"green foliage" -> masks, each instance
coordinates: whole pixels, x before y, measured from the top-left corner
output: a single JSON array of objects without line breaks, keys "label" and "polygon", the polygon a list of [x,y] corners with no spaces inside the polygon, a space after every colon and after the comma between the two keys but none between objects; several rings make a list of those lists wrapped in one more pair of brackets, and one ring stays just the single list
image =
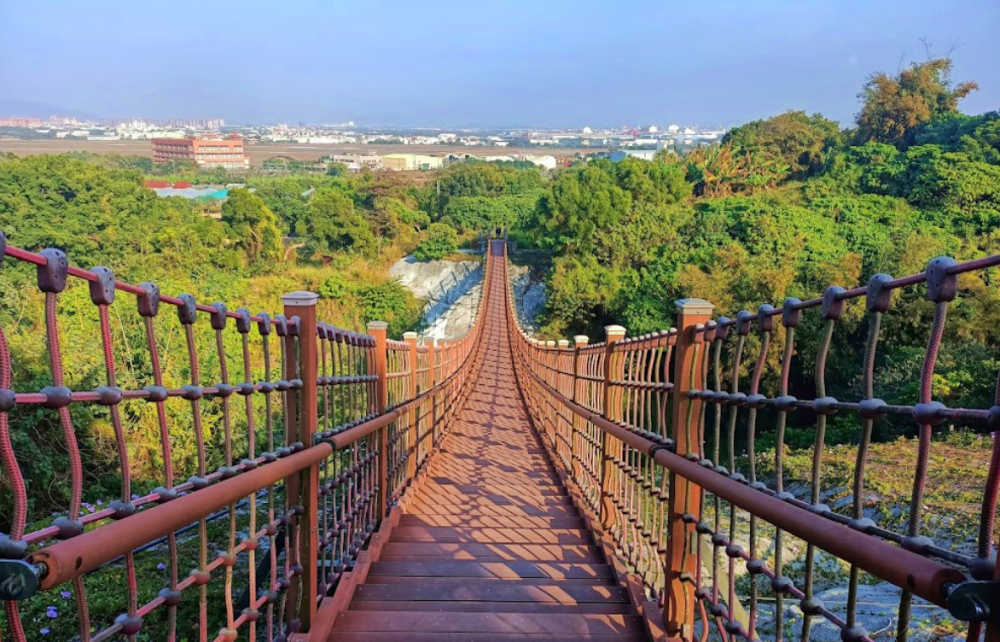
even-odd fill
[{"label": "green foliage", "polygon": [[518,228],[522,226],[530,219],[538,205],[544,191],[539,188],[528,193],[493,197],[456,197],[449,200],[444,212],[443,220],[463,231],[482,231],[501,227]]},{"label": "green foliage", "polygon": [[779,163],[788,168],[788,177],[801,179],[815,172],[823,163],[825,151],[837,143],[840,134],[838,124],[817,114],[810,116],[801,111],[791,111],[765,120],[758,120],[730,130],[722,140],[722,144],[731,144],[737,151],[748,151],[758,154],[758,162]]},{"label": "green foliage", "polygon": [[419,231],[428,227],[431,223],[430,217],[426,212],[417,209],[413,209],[401,200],[397,198],[382,198],[377,201],[375,209],[387,212],[400,224],[414,228],[415,231]]},{"label": "green foliage", "polygon": [[246,264],[262,271],[273,271],[279,267],[282,257],[282,243],[277,218],[260,197],[244,189],[235,189],[230,191],[229,196],[222,207],[222,220],[228,227],[236,247],[242,250],[245,256]]},{"label": "green foliage", "polygon": [[249,180],[247,185],[255,189],[255,193],[279,219],[282,230],[286,233],[291,233],[295,228],[297,222],[305,218],[308,211],[309,194],[316,184],[316,180],[309,177],[296,177],[270,177],[266,179],[257,179]]},{"label": "green foliage", "polygon": [[370,321],[385,321],[390,324],[390,335],[398,338],[405,331],[416,329],[420,325],[422,314],[422,303],[397,279],[375,278],[351,273],[342,269],[337,269],[328,276],[319,287],[319,293],[322,298],[331,300],[338,306],[357,310],[358,325],[362,326]]},{"label": "green foliage", "polygon": [[365,321],[384,321],[389,323],[390,331],[396,336],[401,335],[404,331],[413,329],[418,326],[421,315],[421,305],[414,295],[396,279],[389,279],[377,284],[368,285],[359,289],[358,294],[362,304]]},{"label": "green foliage", "polygon": [[414,252],[414,257],[420,261],[439,260],[457,251],[457,232],[450,226],[443,223],[434,223],[429,226],[427,238],[421,242]]},{"label": "green foliage", "polygon": [[684,178],[684,168],[658,160],[651,162],[629,158],[618,163],[602,160],[568,170],[558,175],[537,207],[534,219],[528,226],[537,244],[566,254],[579,255],[593,254],[600,261],[618,265],[646,255],[657,240],[672,235],[675,231],[668,223],[668,207],[688,197],[691,188]]},{"label": "green foliage", "polygon": [[468,197],[494,197],[532,193],[544,186],[540,170],[535,165],[528,168],[520,167],[512,163],[494,163],[475,161],[452,164],[442,172],[436,183],[436,199],[435,208],[437,212],[446,212],[450,201],[455,198]]},{"label": "green foliage", "polygon": [[855,133],[856,141],[860,143],[871,141],[893,144],[903,149],[912,144],[919,126],[941,116],[955,113],[960,100],[979,87],[975,82],[964,82],[954,85],[949,77],[953,64],[949,58],[940,58],[912,64],[894,76],[881,72],[870,75],[859,97],[862,101],[862,107],[856,118],[857,129]]},{"label": "green foliage", "polygon": [[371,252],[375,245],[375,240],[367,221],[355,208],[353,201],[340,191],[330,188],[324,188],[315,192],[311,198],[305,216],[297,222],[296,233],[308,237],[310,248],[313,254],[326,260],[330,258],[333,252],[347,250],[363,253]]},{"label": "green foliage", "polygon": [[142,176],[131,170],[106,169],[89,162],[65,156],[42,155],[23,158],[11,157],[0,161],[0,226],[12,244],[31,250],[52,247],[63,249],[75,264],[86,266],[109,265],[128,275],[134,266],[152,270],[162,266],[192,271],[207,266],[225,269],[237,268],[242,259],[225,227],[218,222],[195,213],[188,201],[178,198],[161,199],[152,191],[142,186]]},{"label": "green foliage", "polygon": [[341,272],[335,272],[324,281],[319,290],[319,295],[325,298],[338,300],[343,298],[354,291],[353,286]]},{"label": "green foliage", "polygon": [[631,209],[632,195],[618,185],[608,163],[595,162],[587,166],[570,170],[559,175],[540,204],[536,229],[544,244],[558,251],[572,251],[586,254],[593,253],[600,255],[599,251],[607,228],[619,224],[625,211]]}]

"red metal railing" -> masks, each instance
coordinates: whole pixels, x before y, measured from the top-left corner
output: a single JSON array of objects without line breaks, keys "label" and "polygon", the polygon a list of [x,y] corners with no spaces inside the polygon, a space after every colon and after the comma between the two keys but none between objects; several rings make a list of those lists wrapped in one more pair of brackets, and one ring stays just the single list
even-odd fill
[{"label": "red metal railing", "polygon": [[[932,399],[931,386],[949,304],[960,293],[958,275],[1000,266],[1000,255],[963,263],[946,258],[935,259],[923,273],[899,279],[877,274],[861,289],[828,288],[822,297],[806,301],[787,299],[783,305],[711,320],[712,305],[700,300],[678,301],[678,328],[626,340],[623,327],[609,326],[605,343],[589,346],[586,337],[576,337],[576,346],[533,339],[519,328],[510,293],[507,300],[518,376],[532,416],[549,446],[615,544],[619,554],[662,605],[668,635],[687,639],[811,639],[818,619],[836,627],[845,641],[875,638],[859,621],[859,584],[865,574],[900,587],[895,638],[904,641],[910,632],[913,595],[950,610],[954,628],[967,621],[967,640],[1000,640],[1000,595],[996,582],[994,527],[1000,481],[1000,442],[996,433],[986,485],[982,493],[978,545],[975,554],[928,538],[921,517],[934,428],[946,422],[994,431],[1000,423],[1000,388],[993,408],[953,409]],[[875,361],[882,319],[896,290],[919,286],[935,307],[919,379],[919,395],[911,405],[890,405],[876,398]],[[874,424],[890,416],[914,422],[917,452],[906,528],[900,532],[878,525],[863,512],[867,456]],[[855,301],[866,308],[869,325],[860,398],[842,402],[827,395],[827,359],[832,337],[846,306]],[[862,420],[851,507],[834,510],[822,503],[824,434],[829,416],[852,412]],[[805,412],[816,433],[811,478],[797,497],[785,486],[783,465],[787,417]],[[816,595],[820,551],[848,565],[844,605],[824,604]],[[815,398],[797,399],[788,394],[794,353],[813,354]],[[763,424],[774,428],[775,446],[766,478],[756,469],[763,460],[755,448]],[[818,346],[799,346],[795,332],[807,314],[822,324]],[[751,336],[755,351],[749,383],[745,374]],[[768,397],[761,382],[771,374],[777,389]]]},{"label": "red metal railing", "polygon": [[[0,592],[6,611],[0,639],[33,640],[49,631],[29,629],[20,615],[25,604],[48,602],[69,584],[79,640],[119,638],[230,640],[238,638],[277,640],[310,630],[320,600],[332,591],[439,440],[462,395],[483,325],[479,317],[464,338],[435,346],[419,345],[415,334],[403,342],[387,340],[385,323],[371,323],[365,335],[316,321],[316,294],[296,293],[285,296],[284,314],[273,316],[197,303],[191,295],[167,296],[152,282],[136,286],[116,280],[109,268],[77,269],[59,249],[31,252],[8,246],[0,233],[0,269],[34,264],[44,304],[45,338],[51,383],[39,390],[16,390],[11,352],[0,323],[0,460],[13,505],[8,534],[0,535]],[[55,415],[61,427],[69,481],[68,500],[52,519],[37,512],[24,473],[26,453],[16,449],[10,423]],[[87,468],[82,461],[77,409],[83,407],[112,424],[121,488],[120,496],[105,505],[85,489]],[[70,322],[99,332],[105,380],[93,389],[70,390],[65,372],[61,338]],[[130,456],[137,446],[132,436],[137,420],[152,411],[158,434],[159,487],[133,494],[133,489],[152,484],[136,474]],[[160,558],[167,580],[157,596],[140,595],[139,561]],[[92,321],[74,308],[72,320],[60,313],[60,296],[86,283],[95,309]],[[145,352],[128,343],[124,326],[130,322],[142,330]],[[184,380],[166,376],[163,361],[184,359]],[[183,460],[173,452],[178,443],[194,443],[194,461]],[[88,577],[101,573],[123,578],[88,589]]]}]

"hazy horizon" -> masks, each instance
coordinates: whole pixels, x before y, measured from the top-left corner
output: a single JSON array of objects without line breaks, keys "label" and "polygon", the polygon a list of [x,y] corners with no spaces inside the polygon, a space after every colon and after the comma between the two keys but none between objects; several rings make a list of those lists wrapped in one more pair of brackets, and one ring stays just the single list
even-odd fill
[{"label": "hazy horizon", "polygon": [[225,118],[229,123],[312,122],[467,127],[604,127],[669,123],[729,126],[793,109],[819,113],[849,126],[858,105],[856,96],[869,73],[896,69],[926,57],[921,38],[933,44],[933,55],[953,54],[955,81],[975,80],[981,87],[962,103],[962,111],[975,114],[1000,108],[1000,2],[981,0],[960,0],[950,3],[888,1],[871,4],[853,0],[721,2],[712,6],[667,6],[647,0],[622,2],[468,3],[451,1],[401,5],[385,2],[329,5],[310,1],[283,8],[253,0],[211,4],[180,0],[168,10],[109,1],[89,3],[85,10],[65,0],[45,4],[14,3],[0,7],[0,101],[40,102],[104,118]]}]

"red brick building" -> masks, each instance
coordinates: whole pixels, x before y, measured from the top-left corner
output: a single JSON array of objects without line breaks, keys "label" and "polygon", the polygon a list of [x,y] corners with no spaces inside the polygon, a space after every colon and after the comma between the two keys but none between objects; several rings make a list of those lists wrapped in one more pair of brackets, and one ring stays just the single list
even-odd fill
[{"label": "red brick building", "polygon": [[175,160],[190,160],[205,168],[221,167],[227,169],[249,169],[249,158],[245,156],[243,139],[235,134],[224,138],[194,138],[176,139],[158,138],[152,140],[154,162],[160,163]]}]

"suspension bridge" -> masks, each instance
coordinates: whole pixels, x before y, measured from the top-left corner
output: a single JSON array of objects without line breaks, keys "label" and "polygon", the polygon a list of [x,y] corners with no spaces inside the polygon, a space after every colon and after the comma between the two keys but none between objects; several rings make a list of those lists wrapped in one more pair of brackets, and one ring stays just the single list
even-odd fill
[{"label": "suspension bridge", "polygon": [[[370,322],[364,334],[336,328],[317,319],[317,296],[304,291],[286,295],[282,313],[272,316],[162,293],[154,283],[124,284],[107,268],[79,269],[58,249],[31,252],[9,246],[0,235],[0,262],[35,267],[46,319],[43,343],[52,382],[38,390],[13,390],[12,374],[17,368],[0,326],[0,459],[11,502],[10,532],[0,536],[0,596],[5,604],[2,638],[22,642],[42,638],[21,615],[28,605],[63,594],[76,611],[76,639],[326,642],[365,640],[811,640],[830,633],[848,642],[886,638],[865,629],[858,600],[862,582],[880,581],[898,588],[889,637],[909,638],[915,605],[935,605],[965,640],[1000,640],[994,525],[1000,486],[1000,446],[995,446],[982,495],[976,549],[933,541],[920,520],[935,427],[948,423],[997,430],[1000,407],[953,409],[933,399],[931,383],[950,304],[956,299],[960,276],[1000,265],[1000,256],[963,263],[939,257],[921,273],[899,278],[878,274],[860,288],[829,287],[822,296],[718,318],[703,299],[678,300],[676,328],[636,337],[613,325],[600,340],[540,341],[521,330],[512,301],[504,240],[490,240],[484,263],[483,294],[478,316],[464,339],[424,343],[414,332],[392,341],[384,323]],[[907,527],[895,531],[868,517],[860,500],[836,510],[822,503],[824,432],[828,418],[839,412],[858,417],[865,435],[888,416],[914,422],[918,455]],[[892,406],[874,397],[874,365],[882,320],[897,291],[918,291],[934,305],[915,403]],[[25,452],[11,425],[25,413],[48,413],[61,427],[70,486],[66,508],[50,520],[33,512],[23,473]],[[75,391],[67,383],[61,324],[71,323],[58,302],[71,283],[88,287],[107,375],[100,386]],[[122,491],[115,500],[88,510],[77,426],[79,406],[106,417],[115,440]],[[860,306],[870,322],[860,398],[841,401],[825,394],[827,351],[847,306]],[[163,484],[147,493],[134,493],[128,422],[141,407],[156,416]],[[784,487],[783,434],[792,413],[802,413],[817,433],[812,476],[804,492]],[[110,313],[126,307],[137,317],[149,366],[136,387],[121,388],[121,351]],[[797,326],[818,323],[823,342],[809,351],[817,394],[804,400],[789,395]],[[846,567],[844,603],[825,603],[818,593],[830,583],[817,570],[821,556]],[[759,474],[754,437],[766,421],[778,438],[771,474]],[[140,555],[160,558],[166,581],[156,595],[139,591]],[[88,579],[115,572],[117,593],[96,600]],[[165,380],[161,362],[167,357],[185,360],[188,381]],[[191,463],[176,460],[179,416],[196,453]],[[854,498],[863,498],[867,479],[863,454],[852,474]],[[769,369],[779,384],[769,397],[760,383]],[[172,327],[181,344],[161,340]]]}]

